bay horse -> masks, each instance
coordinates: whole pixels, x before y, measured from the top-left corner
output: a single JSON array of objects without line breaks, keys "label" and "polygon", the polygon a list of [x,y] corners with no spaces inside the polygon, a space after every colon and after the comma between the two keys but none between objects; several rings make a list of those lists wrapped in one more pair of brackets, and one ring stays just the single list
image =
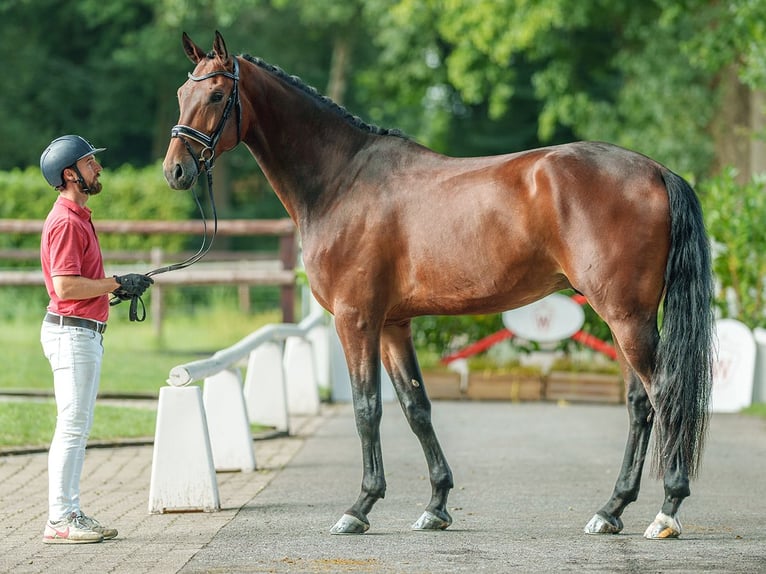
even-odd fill
[{"label": "bay horse", "polygon": [[371,126],[275,66],[246,55],[231,55],[218,31],[208,54],[183,33],[182,45],[195,68],[178,91],[180,113],[163,164],[165,178],[172,189],[189,189],[217,156],[244,142],[300,231],[306,271],[314,297],[334,318],[349,370],[356,427],[361,441],[363,473],[359,497],[329,531],[334,534],[361,534],[369,529],[368,514],[386,490],[379,430],[382,412],[380,361],[391,378],[404,413],[425,454],[432,491],[430,502],[411,528],[418,530],[446,529],[452,522],[446,503],[454,479],[431,422],[431,408],[412,341],[411,320],[415,316],[495,313],[523,306],[561,289],[579,291],[611,329],[626,387],[629,430],[623,463],[611,497],[585,526],[585,533],[619,533],[625,507],[637,498],[651,431],[655,431],[654,468],[664,479],[665,502],[643,536],[652,539],[678,537],[682,530],[677,513],[697,472],[706,432],[712,375],[713,291],[710,250],[698,199],[687,181],[648,157],[607,143],[580,142],[490,157],[454,158],[439,154],[394,131]]}]

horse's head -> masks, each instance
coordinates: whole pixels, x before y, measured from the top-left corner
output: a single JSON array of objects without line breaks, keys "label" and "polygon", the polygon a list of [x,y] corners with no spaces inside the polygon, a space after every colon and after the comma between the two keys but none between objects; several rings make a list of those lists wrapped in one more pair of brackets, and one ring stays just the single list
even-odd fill
[{"label": "horse's head", "polygon": [[184,32],[182,39],[184,49],[188,57],[196,66],[193,72],[188,75],[188,79],[178,90],[180,113],[178,124],[171,130],[171,139],[163,164],[164,176],[172,189],[188,189],[193,185],[202,169],[210,169],[216,155],[232,149],[240,142],[241,111],[238,86],[239,80],[239,65],[236,57],[230,57],[221,34],[216,32],[212,51],[207,54],[201,49]]}]

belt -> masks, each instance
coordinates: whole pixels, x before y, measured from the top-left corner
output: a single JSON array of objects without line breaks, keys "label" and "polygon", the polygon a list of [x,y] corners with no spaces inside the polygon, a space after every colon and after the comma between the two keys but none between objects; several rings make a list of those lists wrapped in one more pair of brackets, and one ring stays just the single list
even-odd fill
[{"label": "belt", "polygon": [[108,324],[97,321],[83,318],[67,316],[63,316],[51,313],[47,313],[44,318],[44,321],[49,323],[56,324],[60,326],[77,327],[83,328],[95,331],[99,333],[104,333]]}]

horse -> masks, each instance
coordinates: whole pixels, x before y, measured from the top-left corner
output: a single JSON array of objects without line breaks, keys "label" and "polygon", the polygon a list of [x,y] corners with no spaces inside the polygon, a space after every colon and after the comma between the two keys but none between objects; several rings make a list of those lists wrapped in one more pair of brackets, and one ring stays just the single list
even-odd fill
[{"label": "horse", "polygon": [[713,284],[710,249],[699,201],[689,182],[649,157],[608,143],[583,141],[494,156],[458,158],[437,153],[399,132],[370,125],[281,69],[249,55],[230,55],[222,35],[216,30],[212,50],[206,53],[183,32],[182,48],[195,67],[177,91],[180,113],[163,162],[164,175],[171,189],[189,189],[218,156],[244,142],[297,227],[302,241],[304,266],[314,297],[333,317],[349,370],[354,417],[363,453],[360,495],[329,531],[333,534],[362,534],[370,529],[369,512],[386,491],[381,444],[381,363],[390,376],[406,420],[422,446],[428,469],[432,495],[413,530],[443,530],[453,523],[446,504],[454,478],[431,421],[431,407],[412,340],[411,321],[416,316],[496,313],[523,306],[554,292],[571,288],[582,295],[611,329],[626,390],[629,430],[623,461],[612,495],[583,528],[589,534],[619,533],[623,528],[622,511],[637,498],[646,455],[651,451],[655,474],[663,479],[665,499],[643,536],[652,539],[675,538],[683,531],[677,514],[698,472],[708,424],[713,352]]}]

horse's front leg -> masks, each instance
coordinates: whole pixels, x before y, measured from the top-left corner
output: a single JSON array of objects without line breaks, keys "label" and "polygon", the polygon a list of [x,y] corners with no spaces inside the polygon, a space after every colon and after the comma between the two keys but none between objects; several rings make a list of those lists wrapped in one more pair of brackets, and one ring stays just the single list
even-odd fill
[{"label": "horse's front leg", "polygon": [[349,370],[356,426],[361,441],[363,465],[363,476],[359,497],[331,529],[331,534],[362,534],[369,529],[368,514],[377,500],[384,497],[386,488],[380,438],[380,424],[382,413],[382,406],[380,394],[380,339],[377,331],[358,330],[358,321],[336,316],[336,328],[344,350]]},{"label": "horse's front leg", "polygon": [[411,339],[410,322],[404,324],[384,327],[382,339],[383,362],[394,384],[400,404],[411,428],[420,442],[424,452],[428,466],[432,492],[430,501],[422,515],[411,527],[415,530],[435,530],[446,529],[453,521],[447,510],[447,500],[449,492],[453,485],[452,474],[433,428],[431,420],[431,407]]},{"label": "horse's front leg", "polygon": [[628,377],[627,401],[630,422],[629,433],[622,466],[611,497],[607,502],[593,517],[585,527],[584,531],[589,534],[617,534],[624,528],[620,517],[626,507],[638,498],[641,476],[651,431],[653,410],[643,385],[635,373],[631,372]]}]

